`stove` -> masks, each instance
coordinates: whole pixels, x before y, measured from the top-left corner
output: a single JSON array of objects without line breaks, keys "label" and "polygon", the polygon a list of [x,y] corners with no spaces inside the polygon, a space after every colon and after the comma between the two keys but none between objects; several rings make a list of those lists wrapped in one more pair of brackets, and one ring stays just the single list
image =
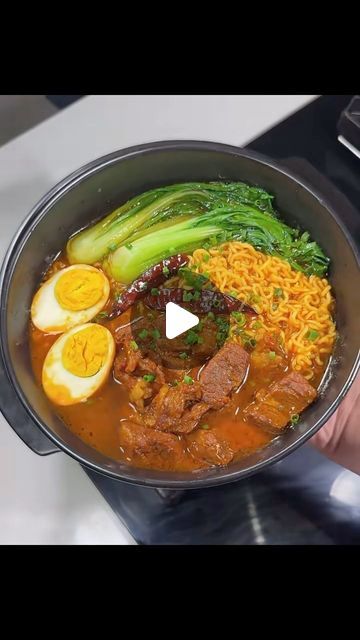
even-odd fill
[{"label": "stove", "polygon": [[[85,471],[137,542],[142,545],[200,545],[209,544],[222,545],[245,544],[255,545],[274,544],[314,544],[319,545],[356,544],[360,542],[360,477],[331,462],[308,445],[301,448],[263,473],[233,484],[208,489],[181,491],[163,491],[135,486],[109,479],[89,470]],[[337,207],[356,241],[360,243],[360,216],[354,219],[353,211],[354,205],[360,212],[360,161],[349,148],[338,141],[338,123],[350,103],[352,96],[322,96],[250,143],[248,147],[280,161],[325,193]]]}]

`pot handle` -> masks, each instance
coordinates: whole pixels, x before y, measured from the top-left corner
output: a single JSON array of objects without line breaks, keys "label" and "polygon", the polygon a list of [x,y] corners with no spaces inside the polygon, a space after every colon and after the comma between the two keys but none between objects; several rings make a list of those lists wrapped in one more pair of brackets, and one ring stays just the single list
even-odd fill
[{"label": "pot handle", "polygon": [[0,353],[0,410],[9,424],[15,432],[31,450],[38,454],[43,456],[58,452],[60,449],[47,438],[34,423],[17,397],[5,370],[1,352]]}]

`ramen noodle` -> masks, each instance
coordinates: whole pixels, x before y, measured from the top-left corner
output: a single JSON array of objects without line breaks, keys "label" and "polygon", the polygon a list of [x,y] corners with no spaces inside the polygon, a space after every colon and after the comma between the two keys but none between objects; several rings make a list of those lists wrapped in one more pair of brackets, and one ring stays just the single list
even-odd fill
[{"label": "ramen noodle", "polygon": [[335,324],[332,315],[334,300],[331,293],[331,287],[327,279],[312,275],[308,277],[302,273],[291,268],[288,263],[277,257],[265,255],[249,244],[233,241],[208,250],[202,249],[195,250],[191,259],[191,265],[199,273],[205,273],[213,284],[222,292],[235,295],[253,307],[260,315],[247,327],[247,331],[255,340],[260,339],[267,333],[278,335],[290,360],[293,369],[300,372],[308,379],[312,378],[315,370],[323,367],[333,348],[336,332]]}]

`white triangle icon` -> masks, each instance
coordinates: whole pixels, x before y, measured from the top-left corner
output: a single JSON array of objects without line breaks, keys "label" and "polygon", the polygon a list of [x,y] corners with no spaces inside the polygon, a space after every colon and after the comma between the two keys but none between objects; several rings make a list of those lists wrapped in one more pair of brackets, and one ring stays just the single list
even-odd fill
[{"label": "white triangle icon", "polygon": [[171,302],[166,304],[166,337],[169,339],[173,339],[195,326],[199,323],[199,318],[195,315],[175,304]]}]

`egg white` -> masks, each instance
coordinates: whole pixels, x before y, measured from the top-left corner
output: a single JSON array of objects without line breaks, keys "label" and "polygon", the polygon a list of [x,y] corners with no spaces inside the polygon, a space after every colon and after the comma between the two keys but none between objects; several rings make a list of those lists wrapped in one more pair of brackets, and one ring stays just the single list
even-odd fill
[{"label": "egg white", "polygon": [[[102,328],[106,334],[108,342],[108,350],[105,362],[101,368],[95,375],[87,377],[80,377],[73,374],[65,368],[62,363],[62,352],[68,338],[75,333],[93,325],[90,322],[83,325],[75,327],[60,336],[52,346],[49,351],[44,361],[42,373],[42,382],[43,388],[46,394],[53,403],[64,406],[86,401],[92,395],[103,385],[109,375],[115,355],[115,344],[114,339],[109,330],[102,326]],[[67,389],[65,395],[63,388]]]},{"label": "egg white", "polygon": [[[42,285],[35,295],[32,302],[31,309],[31,318],[34,325],[43,332],[54,334],[61,333],[73,327],[90,321],[102,310],[108,299],[110,291],[110,285],[108,280],[104,274],[93,266],[82,264],[76,264],[59,271]],[[55,297],[55,286],[60,277],[67,271],[75,271],[79,269],[98,272],[103,278],[103,294],[98,303],[86,309],[76,311],[63,309]]]}]

